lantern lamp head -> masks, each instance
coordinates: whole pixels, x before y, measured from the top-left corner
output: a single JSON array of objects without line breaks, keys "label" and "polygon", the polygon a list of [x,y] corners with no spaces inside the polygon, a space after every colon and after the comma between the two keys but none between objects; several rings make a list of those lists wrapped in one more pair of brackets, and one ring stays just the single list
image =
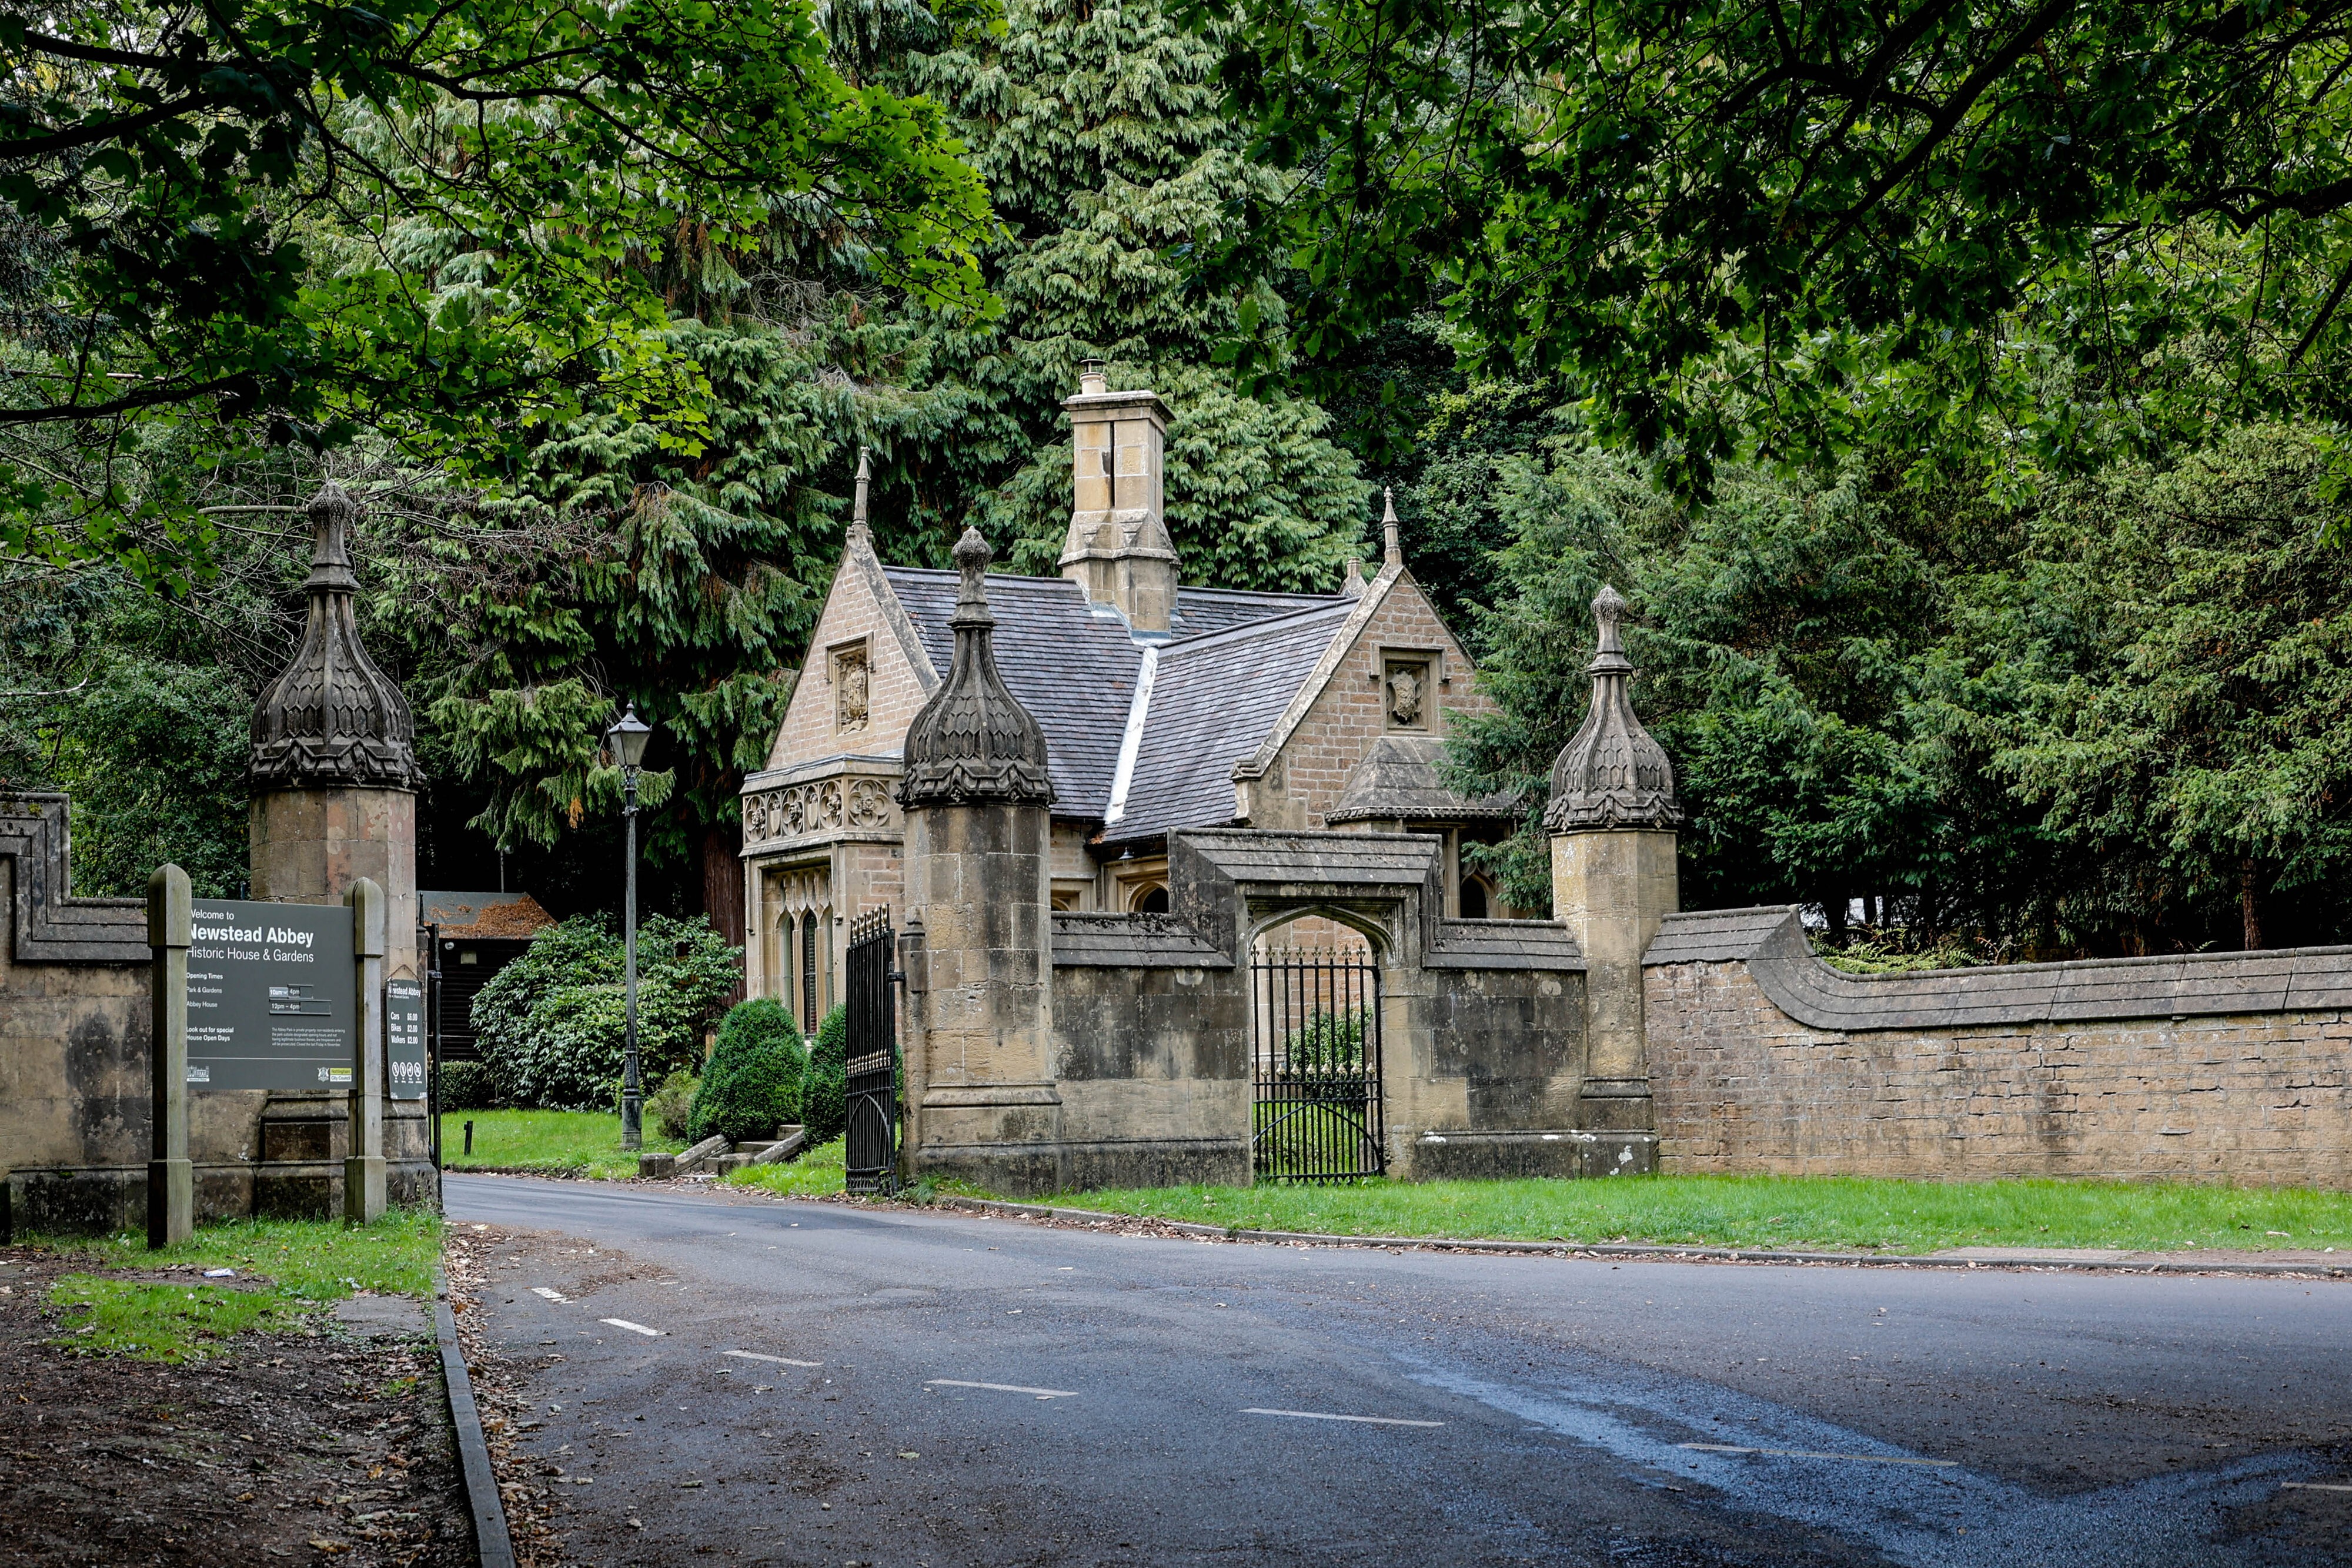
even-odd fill
[{"label": "lantern lamp head", "polygon": [[636,716],[632,701],[624,716],[611,726],[604,734],[620,768],[634,774],[642,765],[652,729]]}]

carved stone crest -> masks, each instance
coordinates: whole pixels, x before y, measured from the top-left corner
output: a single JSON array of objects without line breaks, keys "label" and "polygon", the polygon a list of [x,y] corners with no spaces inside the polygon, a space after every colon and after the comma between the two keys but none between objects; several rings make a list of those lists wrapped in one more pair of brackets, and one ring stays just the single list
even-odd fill
[{"label": "carved stone crest", "polygon": [[836,728],[845,734],[863,731],[868,721],[869,677],[866,650],[863,644],[839,652],[835,658],[834,681],[836,703]]},{"label": "carved stone crest", "polygon": [[1401,727],[1419,727],[1422,723],[1426,696],[1427,667],[1420,664],[1399,662],[1388,665],[1385,682],[1387,716],[1391,725]]}]

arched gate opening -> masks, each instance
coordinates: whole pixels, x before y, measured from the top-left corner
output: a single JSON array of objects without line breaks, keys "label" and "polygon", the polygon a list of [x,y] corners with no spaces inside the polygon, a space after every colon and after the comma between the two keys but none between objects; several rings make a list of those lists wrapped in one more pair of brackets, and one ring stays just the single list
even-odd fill
[{"label": "arched gate opening", "polygon": [[1384,1175],[1387,1153],[1382,1125],[1381,975],[1379,947],[1370,933],[1331,912],[1308,909],[1285,915],[1253,936],[1250,950],[1254,1101],[1252,1137],[1253,1170],[1256,1180],[1337,1181]]}]

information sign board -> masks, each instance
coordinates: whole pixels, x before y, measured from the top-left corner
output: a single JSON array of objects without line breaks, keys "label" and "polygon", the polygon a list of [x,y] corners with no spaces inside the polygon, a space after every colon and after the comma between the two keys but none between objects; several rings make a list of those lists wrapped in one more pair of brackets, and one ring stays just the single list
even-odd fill
[{"label": "information sign board", "polygon": [[419,980],[395,979],[386,982],[384,1013],[388,1094],[394,1101],[416,1101],[425,1099],[427,1064],[424,986]]},{"label": "information sign board", "polygon": [[192,1090],[349,1089],[352,1071],[356,999],[352,911],[346,906],[198,899],[192,909],[187,988],[187,1083]]}]

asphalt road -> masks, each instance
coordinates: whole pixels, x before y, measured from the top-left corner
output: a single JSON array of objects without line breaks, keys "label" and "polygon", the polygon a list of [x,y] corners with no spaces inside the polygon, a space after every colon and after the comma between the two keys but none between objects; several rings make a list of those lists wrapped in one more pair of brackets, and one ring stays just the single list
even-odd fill
[{"label": "asphalt road", "polygon": [[977,1217],[578,1183],[450,1176],[449,1218],[534,1233],[492,1254],[490,1337],[516,1363],[541,1359],[536,1452],[567,1479],[566,1543],[575,1562],[625,1564],[717,1560],[889,1568],[1010,1563],[1915,1564],[1928,1568],[2150,1568],[2352,1563],[2352,1285],[2272,1280],[1706,1265],[1289,1248],[1103,1235]]}]

